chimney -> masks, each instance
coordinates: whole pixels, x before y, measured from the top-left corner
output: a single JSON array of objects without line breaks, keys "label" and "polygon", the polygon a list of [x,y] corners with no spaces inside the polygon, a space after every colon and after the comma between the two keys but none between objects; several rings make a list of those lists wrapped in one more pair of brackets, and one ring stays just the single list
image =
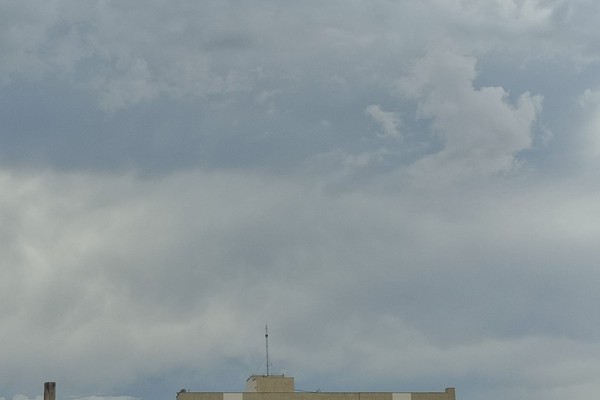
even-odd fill
[{"label": "chimney", "polygon": [[56,383],[54,382],[45,382],[44,385],[44,400],[56,400],[55,398],[56,391],[55,393]]}]

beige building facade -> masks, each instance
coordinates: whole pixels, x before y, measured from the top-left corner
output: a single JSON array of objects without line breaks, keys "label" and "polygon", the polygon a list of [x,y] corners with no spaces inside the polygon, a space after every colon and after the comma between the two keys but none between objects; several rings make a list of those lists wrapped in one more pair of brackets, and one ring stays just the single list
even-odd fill
[{"label": "beige building facade", "polygon": [[455,388],[448,388],[441,392],[401,392],[397,393],[385,392],[296,392],[294,386],[294,378],[281,375],[252,375],[246,382],[246,391],[241,393],[199,392],[180,391],[177,395],[177,400],[455,400]]}]

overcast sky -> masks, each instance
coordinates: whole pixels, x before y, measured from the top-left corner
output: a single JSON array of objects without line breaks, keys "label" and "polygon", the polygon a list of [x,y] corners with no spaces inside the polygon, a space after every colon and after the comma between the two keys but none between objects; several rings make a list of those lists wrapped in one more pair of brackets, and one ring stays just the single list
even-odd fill
[{"label": "overcast sky", "polygon": [[594,0],[345,0],[311,1],[0,0],[0,400],[30,400],[43,393],[43,381],[56,381],[58,400],[121,398],[172,400],[181,388],[200,391],[242,391],[250,373],[265,373],[264,326],[270,324],[271,371],[295,376],[297,389],[331,391],[439,391],[456,386],[459,400],[594,398],[600,389],[600,3]]}]

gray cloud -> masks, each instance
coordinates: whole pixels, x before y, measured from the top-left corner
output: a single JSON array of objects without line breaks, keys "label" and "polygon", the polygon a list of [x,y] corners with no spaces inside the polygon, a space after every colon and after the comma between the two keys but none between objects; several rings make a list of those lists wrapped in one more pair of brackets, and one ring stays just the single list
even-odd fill
[{"label": "gray cloud", "polygon": [[[374,103],[383,109],[410,115],[411,109],[397,110],[388,89],[397,78],[410,73],[414,59],[435,42],[457,30],[456,24],[472,24],[484,18],[500,18],[529,28],[548,15],[548,9],[531,6],[490,7],[466,3],[462,6],[446,4],[401,6],[378,3],[350,6],[333,3],[323,9],[320,17],[299,6],[282,8],[266,1],[255,7],[231,7],[210,3],[181,3],[175,7],[122,5],[117,3],[57,2],[42,8],[23,3],[10,7],[15,34],[4,36],[2,68],[7,102],[25,95],[23,106],[5,116],[23,138],[12,147],[11,136],[2,136],[12,165],[15,151],[52,166],[72,168],[105,166],[111,168],[136,167],[144,169],[177,168],[188,165],[232,165],[265,166],[264,148],[273,148],[270,154],[281,153],[280,160],[269,156],[269,163],[295,165],[312,155],[330,152],[343,140],[351,155],[364,148],[364,134],[369,124],[359,112]],[[450,36],[464,52],[474,51],[483,58],[487,54],[466,46],[472,42],[458,35]],[[253,100],[266,93],[278,93],[277,102],[257,103]],[[51,99],[59,97],[72,104],[59,108]],[[149,157],[159,160],[158,166],[148,164]],[[31,122],[31,112],[35,113],[38,126]],[[414,30],[411,38],[403,33],[409,28]],[[372,143],[370,152],[382,146]],[[514,32],[507,24],[498,25]],[[305,15],[302,23],[296,18]]]},{"label": "gray cloud", "polygon": [[[25,385],[19,364],[36,359],[25,379],[43,380],[47,367],[74,391],[136,390],[126,385],[145,376],[194,367],[202,377],[204,366],[232,357],[249,369],[260,367],[260,350],[255,333],[265,321],[275,321],[278,367],[307,373],[309,382],[318,382],[318,373],[345,371],[324,384],[341,391],[344,379],[375,372],[363,390],[389,386],[399,374],[407,385],[426,376],[448,382],[477,380],[482,371],[518,386],[534,380],[547,387],[564,372],[561,362],[588,365],[587,345],[597,341],[592,306],[597,301],[594,287],[597,223],[588,216],[597,214],[597,195],[582,197],[575,192],[563,193],[557,188],[539,189],[535,195],[523,187],[502,195],[471,191],[472,201],[449,202],[419,191],[383,197],[371,192],[331,196],[306,186],[248,176],[195,173],[148,181],[130,177],[109,180],[101,177],[46,175],[42,179],[4,176],[3,193],[16,193],[4,207],[3,220],[13,215],[13,225],[2,224],[4,233],[19,238],[18,244],[4,243],[3,250],[13,262],[4,261],[4,302],[15,306],[4,309],[3,358],[15,360],[2,368],[10,386]],[[515,361],[538,376],[511,378]],[[362,360],[355,369],[346,367],[356,359]],[[584,283],[577,276],[589,276]],[[547,346],[556,349],[549,356]]]},{"label": "gray cloud", "polygon": [[597,281],[599,193],[596,183],[598,153],[597,5],[588,1],[528,1],[314,2],[281,5],[276,2],[134,2],[53,0],[42,5],[28,1],[0,4],[0,255],[0,357],[4,399],[34,399],[42,382],[56,379],[62,397],[73,399],[167,398],[180,389],[240,391],[247,374],[263,371],[262,328],[269,322],[273,339],[273,368],[295,376],[299,388],[330,390],[437,390],[456,385],[461,399],[518,397],[551,400],[575,394],[588,398],[598,391]]}]

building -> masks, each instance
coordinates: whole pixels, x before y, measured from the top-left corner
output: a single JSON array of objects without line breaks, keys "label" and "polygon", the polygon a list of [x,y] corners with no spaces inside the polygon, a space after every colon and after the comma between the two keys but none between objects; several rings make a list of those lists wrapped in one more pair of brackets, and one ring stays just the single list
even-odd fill
[{"label": "building", "polygon": [[455,388],[449,388],[442,392],[407,392],[403,393],[379,392],[296,392],[294,386],[294,378],[281,375],[252,375],[246,382],[246,390],[242,393],[200,392],[180,391],[177,395],[177,400],[455,400]]}]

